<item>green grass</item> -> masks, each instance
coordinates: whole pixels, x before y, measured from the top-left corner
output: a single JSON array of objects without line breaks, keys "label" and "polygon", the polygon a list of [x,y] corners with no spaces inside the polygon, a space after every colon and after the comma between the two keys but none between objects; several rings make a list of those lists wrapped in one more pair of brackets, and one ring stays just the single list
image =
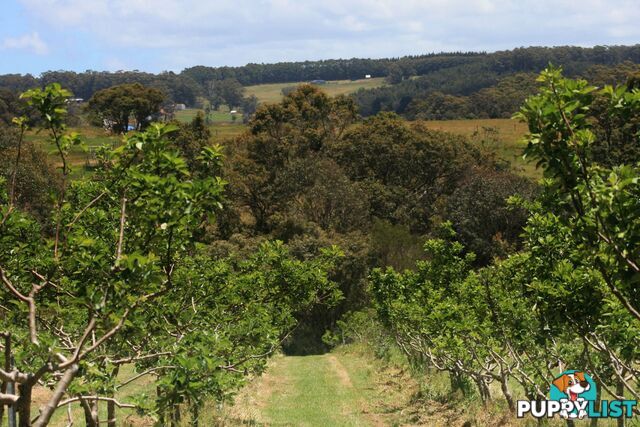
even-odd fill
[{"label": "green grass", "polygon": [[[68,165],[71,167],[71,177],[75,179],[83,177],[92,173],[92,167],[96,165],[95,152],[96,148],[106,145],[113,147],[121,142],[121,137],[116,135],[111,135],[102,129],[96,127],[84,126],[79,128],[69,128],[68,132],[77,132],[80,136],[86,147],[86,149],[80,146],[72,146],[69,151],[67,158]],[[55,145],[46,131],[37,132],[33,131],[29,131],[25,136],[25,140],[32,143],[38,148],[50,154],[52,160],[56,166],[61,166],[62,162],[60,158]]]},{"label": "green grass", "polygon": [[[122,142],[122,136],[110,134],[103,129],[90,126],[85,126],[74,128],[68,128],[68,132],[77,132],[85,144],[86,150],[79,146],[71,146],[66,160],[71,168],[71,178],[80,179],[93,173],[93,168],[96,164],[95,153],[96,148],[106,145],[114,147]],[[239,116],[235,123],[231,120],[221,120],[223,116],[231,116],[227,113],[216,113],[212,114],[215,120],[210,126],[213,143],[221,143],[226,140],[238,136],[247,129]],[[56,166],[61,167],[62,164],[55,145],[46,131],[37,132],[29,131],[25,136],[25,141],[33,143],[39,149],[49,154],[50,158]],[[187,121],[194,117],[198,110],[184,110],[181,119]]]},{"label": "green grass", "polygon": [[344,379],[336,369],[334,360],[327,355],[319,356],[289,357],[272,375],[281,376],[286,380],[285,388],[279,393],[273,393],[270,398],[265,413],[268,423],[278,425],[321,426],[332,425],[365,425],[363,415],[358,413],[359,401],[359,395],[350,380]]},{"label": "green grass", "polygon": [[[221,123],[242,123],[242,114],[235,114],[236,121],[234,122],[233,117],[234,116],[227,111],[214,111],[209,114],[209,123],[216,124]],[[199,109],[186,109],[186,110],[175,111],[175,118],[179,121],[186,123],[191,122],[196,116],[201,111],[204,115],[204,111]]]},{"label": "green grass", "polygon": [[[353,93],[360,89],[369,89],[385,85],[384,78],[370,78],[372,79],[348,80],[327,81],[326,84],[317,85],[330,96]],[[271,103],[278,102],[283,98],[282,89],[288,87],[296,86],[307,82],[292,82],[286,83],[264,84],[244,87],[246,96],[255,95],[260,103]]]},{"label": "green grass", "polygon": [[270,360],[268,370],[264,375],[253,380],[237,397],[234,405],[226,408],[216,417],[210,414],[207,420],[211,426],[215,420],[229,426],[237,425],[320,426],[352,426],[393,425],[394,414],[388,409],[394,406],[395,395],[381,392],[380,383],[387,380],[379,375],[379,363],[368,354],[350,351],[337,351],[329,354],[308,356],[278,356]]},{"label": "green grass", "polygon": [[212,136],[213,143],[221,143],[228,139],[233,138],[238,136],[242,133],[248,129],[245,125],[241,124],[222,123],[220,124],[212,125],[210,128]]}]

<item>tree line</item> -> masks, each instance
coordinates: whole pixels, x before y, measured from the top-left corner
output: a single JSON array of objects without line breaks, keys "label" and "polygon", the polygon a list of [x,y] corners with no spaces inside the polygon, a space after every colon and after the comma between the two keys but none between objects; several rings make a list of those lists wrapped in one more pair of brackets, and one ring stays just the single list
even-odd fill
[{"label": "tree line", "polygon": [[[539,72],[550,62],[563,66],[570,76],[582,72],[592,65],[614,65],[627,61],[640,63],[640,46],[599,46],[588,48],[566,46],[562,47],[531,47],[491,53],[481,52],[464,52],[442,53],[379,59],[346,59],[279,63],[273,64],[249,64],[238,67],[210,67],[201,65],[188,68],[179,73],[167,72],[156,74],[134,71],[102,72],[89,70],[81,73],[60,70],[45,72],[39,76],[11,74],[0,76],[0,89],[7,89],[18,93],[34,87],[43,87],[50,83],[56,82],[68,89],[76,96],[87,100],[100,90],[121,84],[138,83],[160,89],[174,102],[195,106],[198,97],[205,96],[211,83],[227,80],[237,81],[244,86],[268,83],[305,82],[317,79],[330,80],[362,79],[367,75],[378,77],[387,77],[392,84],[400,83],[416,76],[426,76],[414,89],[428,86],[430,90],[455,95],[467,95],[471,92],[493,85],[503,76],[516,73]],[[390,109],[388,95],[376,94],[386,111]],[[372,102],[358,101],[364,115],[376,114],[362,107]]]},{"label": "tree line", "polygon": [[622,62],[602,64],[583,59],[576,59],[569,56],[553,55],[547,51],[549,62],[543,63],[545,56],[541,55],[537,60],[528,60],[523,63],[513,62],[506,66],[501,63],[477,62],[444,69],[420,77],[400,79],[396,84],[370,89],[362,89],[353,95],[361,114],[365,116],[374,115],[381,111],[392,111],[411,120],[434,120],[492,118],[508,118],[517,111],[526,98],[537,92],[539,86],[536,82],[537,74],[550,63],[562,66],[568,76],[585,78],[599,86],[606,84],[624,84],[629,76],[640,72],[640,67],[634,55],[626,56]]}]

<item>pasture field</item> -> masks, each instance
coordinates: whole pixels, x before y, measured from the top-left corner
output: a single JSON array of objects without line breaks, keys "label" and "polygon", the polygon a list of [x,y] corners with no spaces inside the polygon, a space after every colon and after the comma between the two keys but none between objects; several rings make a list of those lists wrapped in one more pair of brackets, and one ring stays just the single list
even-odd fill
[{"label": "pasture field", "polygon": [[[114,147],[121,143],[123,136],[110,134],[101,128],[90,126],[83,126],[75,128],[69,128],[67,132],[77,132],[84,143],[85,147],[77,146],[72,146],[69,151],[68,156],[68,163],[72,169],[71,174],[71,178],[80,178],[91,174],[91,167],[96,165],[95,150],[100,147],[107,145]],[[240,117],[236,123],[230,121],[221,121],[215,122],[210,126],[212,137],[212,143],[220,143],[227,139],[237,136],[246,130],[246,126],[242,124]],[[54,143],[52,143],[47,133],[43,131],[42,132],[28,131],[25,135],[25,141],[33,143],[40,149],[49,154],[57,166],[62,166]],[[191,116],[195,118],[195,113]]]},{"label": "pasture field", "polygon": [[[86,147],[76,146],[72,146],[69,151],[68,156],[68,163],[72,170],[70,175],[74,178],[79,178],[83,177],[90,167],[96,165],[95,150],[99,147],[106,145],[114,147],[121,142],[121,137],[116,135],[111,135],[101,128],[90,126],[83,126],[78,128],[69,128],[68,132],[77,132]],[[25,141],[34,143],[40,149],[50,154],[58,166],[62,166],[57,153],[55,145],[50,139],[48,133],[44,131],[41,132],[29,131],[25,134]]]},{"label": "pasture field", "polygon": [[[535,168],[535,164],[524,160],[521,155],[525,146],[522,139],[527,130],[526,125],[517,121],[508,119],[473,119],[467,120],[426,121],[422,122],[430,129],[445,131],[466,136],[489,151],[494,152],[498,157],[508,161],[516,172],[532,178],[537,178],[541,177],[541,171]],[[73,168],[73,177],[81,177],[86,171],[84,166],[95,164],[93,153],[97,147],[107,144],[114,145],[122,141],[120,136],[109,134],[101,128],[86,126],[79,128],[70,128],[69,131],[79,132],[89,151],[84,151],[81,147],[75,146],[71,148],[69,156],[70,163]],[[246,125],[242,124],[240,115],[235,123],[230,119],[231,115],[226,112],[216,112],[212,114],[213,122],[210,126],[213,143],[220,143],[226,140],[237,136],[247,129]],[[48,142],[47,133],[28,132],[25,140],[43,144],[39,147],[48,152],[55,152],[55,146]],[[188,109],[180,112],[176,115],[179,120],[187,122],[193,119],[199,110],[195,109]]]},{"label": "pasture field", "polygon": [[[317,86],[329,95],[333,96],[353,93],[360,89],[369,89],[379,87],[385,84],[384,78],[380,77],[368,79],[328,81],[324,84]],[[307,82],[292,82],[286,83],[265,84],[245,87],[246,96],[255,95],[260,103],[273,103],[278,102],[283,98],[282,89],[288,87],[297,86]]]},{"label": "pasture field", "polygon": [[[216,124],[219,123],[234,123],[233,115],[226,111],[214,111],[209,114],[210,123]],[[186,123],[191,122],[196,116],[198,112],[202,112],[204,114],[203,110],[192,108],[184,110],[176,111],[175,116],[176,120]],[[235,123],[242,123],[242,114],[235,114],[236,119]]]},{"label": "pasture field", "polygon": [[541,170],[536,168],[534,162],[523,159],[522,155],[526,144],[522,141],[527,131],[526,124],[510,119],[469,119],[465,120],[423,121],[426,126],[431,129],[444,131],[469,137],[471,141],[480,145],[485,149],[494,153],[497,157],[509,162],[513,170],[521,175],[536,179],[542,176]]}]

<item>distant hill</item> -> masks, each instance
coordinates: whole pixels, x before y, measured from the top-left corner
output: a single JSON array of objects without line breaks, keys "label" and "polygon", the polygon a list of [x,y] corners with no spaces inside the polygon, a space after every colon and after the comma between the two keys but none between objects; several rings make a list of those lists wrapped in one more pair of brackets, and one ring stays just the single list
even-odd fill
[{"label": "distant hill", "polygon": [[48,71],[39,76],[13,74],[0,76],[0,88],[8,89],[16,92],[55,81],[72,90],[76,97],[88,99],[97,91],[118,84],[136,82],[163,89],[171,100],[193,106],[197,97],[205,94],[207,86],[213,81],[231,78],[236,79],[244,86],[317,80],[350,80],[361,79],[368,75],[375,77],[386,77],[392,85],[361,92],[356,97],[364,115],[369,115],[381,110],[393,110],[404,114],[416,95],[435,92],[459,96],[467,96],[478,91],[496,85],[503,77],[519,73],[536,73],[550,62],[563,66],[569,75],[577,75],[596,65],[613,66],[626,62],[640,63],[640,45],[629,46],[599,46],[588,48],[566,46],[562,47],[531,47],[491,53],[481,52],[453,52],[379,59],[344,59],[266,64],[249,64],[238,67],[219,67],[197,66],[185,69],[180,73],[167,72],[156,74],[134,71],[108,72],[88,71],[80,73],[68,71]]}]

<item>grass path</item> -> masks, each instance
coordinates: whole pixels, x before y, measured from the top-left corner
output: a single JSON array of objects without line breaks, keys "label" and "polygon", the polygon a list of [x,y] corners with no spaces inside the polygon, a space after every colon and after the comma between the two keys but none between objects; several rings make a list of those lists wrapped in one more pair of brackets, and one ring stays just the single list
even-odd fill
[{"label": "grass path", "polygon": [[382,421],[382,415],[375,413],[376,389],[374,382],[373,369],[364,358],[344,353],[334,353],[324,355],[279,357],[273,360],[266,374],[249,387],[238,399],[231,415],[233,420],[272,426],[377,426],[388,425]]}]

